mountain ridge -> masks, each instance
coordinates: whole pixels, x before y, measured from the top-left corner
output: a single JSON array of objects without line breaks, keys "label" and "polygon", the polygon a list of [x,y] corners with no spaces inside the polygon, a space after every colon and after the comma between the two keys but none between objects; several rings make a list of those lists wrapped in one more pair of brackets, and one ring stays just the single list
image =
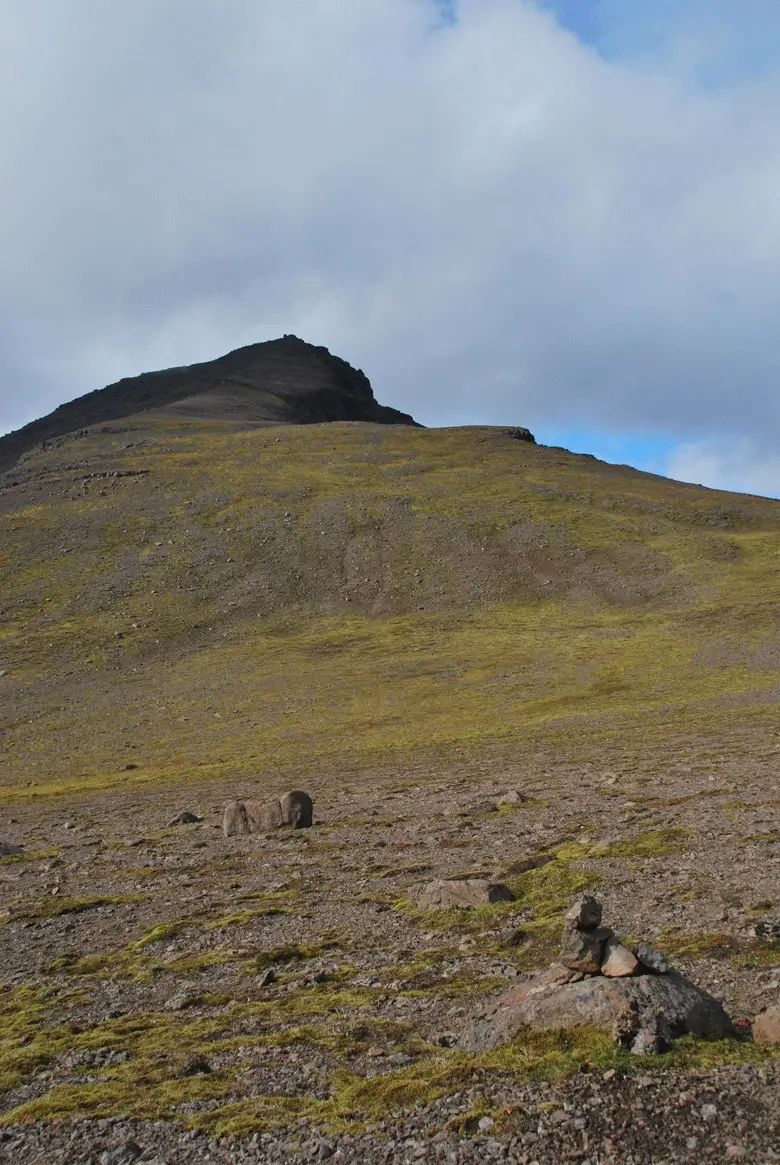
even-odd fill
[{"label": "mountain ridge", "polygon": [[244,346],[213,360],[148,372],[123,379],[64,403],[50,413],[0,438],[0,473],[13,467],[22,455],[39,444],[99,424],[144,414],[187,420],[243,420],[249,423],[305,424],[335,421],[364,421],[382,424],[418,425],[410,415],[376,401],[368,376],[322,346],[310,345],[292,334],[280,339]]}]

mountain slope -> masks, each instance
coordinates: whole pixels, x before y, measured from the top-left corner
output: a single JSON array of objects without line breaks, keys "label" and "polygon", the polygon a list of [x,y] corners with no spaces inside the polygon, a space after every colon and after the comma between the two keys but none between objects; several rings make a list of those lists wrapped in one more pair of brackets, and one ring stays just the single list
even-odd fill
[{"label": "mountain slope", "polygon": [[125,379],[60,406],[52,413],[0,439],[0,471],[12,467],[21,455],[38,444],[93,425],[151,411],[158,415],[189,419],[234,420],[298,423],[347,420],[392,424],[416,424],[410,416],[376,402],[367,376],[324,348],[312,346],[290,334],[281,339],[238,349],[212,361],[149,373]]},{"label": "mountain slope", "polygon": [[162,781],[338,767],[510,754],[531,745],[570,752],[695,733],[709,737],[775,723],[778,695],[780,502],[705,490],[512,439],[500,429],[433,430],[354,423],[247,428],[244,423],[146,415],[104,425],[32,453],[0,482],[0,656],[5,797],[147,780]]}]

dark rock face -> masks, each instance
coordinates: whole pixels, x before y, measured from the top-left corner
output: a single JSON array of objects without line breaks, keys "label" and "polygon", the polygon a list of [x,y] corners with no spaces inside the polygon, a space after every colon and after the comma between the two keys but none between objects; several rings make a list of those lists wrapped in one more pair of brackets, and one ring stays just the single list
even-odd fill
[{"label": "dark rock face", "polygon": [[311,797],[305,792],[298,790],[293,790],[284,794],[280,800],[280,804],[283,824],[291,825],[295,828],[311,828],[313,820],[313,803]]},{"label": "dark rock face", "polygon": [[0,439],[0,472],[13,466],[24,452],[43,442],[98,424],[146,413],[190,420],[239,420],[302,424],[335,421],[360,421],[387,424],[416,425],[412,417],[377,402],[366,374],[330,353],[327,348],[312,346],[290,334],[283,338],[238,349],[212,361],[130,377],[62,405],[52,413]]}]

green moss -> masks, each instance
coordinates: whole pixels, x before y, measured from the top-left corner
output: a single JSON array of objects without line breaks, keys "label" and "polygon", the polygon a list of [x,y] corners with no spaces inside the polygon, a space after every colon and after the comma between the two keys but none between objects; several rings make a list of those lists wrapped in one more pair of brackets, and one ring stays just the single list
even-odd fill
[{"label": "green moss", "polygon": [[681,932],[675,927],[662,931],[658,940],[659,945],[668,956],[692,959],[707,957],[714,958],[725,958],[733,954],[740,944],[730,935],[722,932]]},{"label": "green moss", "polygon": [[76,897],[47,897],[33,905],[13,907],[7,916],[0,916],[0,924],[26,919],[50,918],[71,913],[80,913],[104,906],[139,902],[145,900],[146,896],[137,894],[127,894],[123,895],[95,895]]},{"label": "green moss", "polygon": [[128,944],[131,951],[139,951],[154,943],[166,940],[176,935],[187,926],[193,925],[193,921],[184,919],[158,924],[153,926],[137,939]]}]

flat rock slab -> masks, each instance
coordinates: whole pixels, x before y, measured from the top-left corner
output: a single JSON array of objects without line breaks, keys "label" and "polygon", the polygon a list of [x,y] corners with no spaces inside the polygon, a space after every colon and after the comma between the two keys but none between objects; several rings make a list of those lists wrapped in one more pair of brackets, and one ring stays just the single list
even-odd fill
[{"label": "flat rock slab", "polygon": [[462,880],[437,880],[420,887],[413,888],[409,893],[411,898],[419,908],[425,910],[446,909],[454,907],[467,908],[475,908],[502,902],[514,901],[514,896],[507,886],[502,883],[478,879],[466,879]]},{"label": "flat rock slab", "polygon": [[641,1032],[656,1034],[660,1031],[663,1041],[688,1033],[700,1036],[728,1036],[734,1034],[733,1026],[721,1003],[675,972],[662,976],[644,975],[631,978],[610,979],[599,976],[576,976],[562,967],[555,967],[521,981],[480,1013],[461,1034],[458,1045],[469,1052],[490,1050],[512,1039],[524,1028],[540,1030],[592,1027],[608,1029],[619,1042],[630,1045]]}]

